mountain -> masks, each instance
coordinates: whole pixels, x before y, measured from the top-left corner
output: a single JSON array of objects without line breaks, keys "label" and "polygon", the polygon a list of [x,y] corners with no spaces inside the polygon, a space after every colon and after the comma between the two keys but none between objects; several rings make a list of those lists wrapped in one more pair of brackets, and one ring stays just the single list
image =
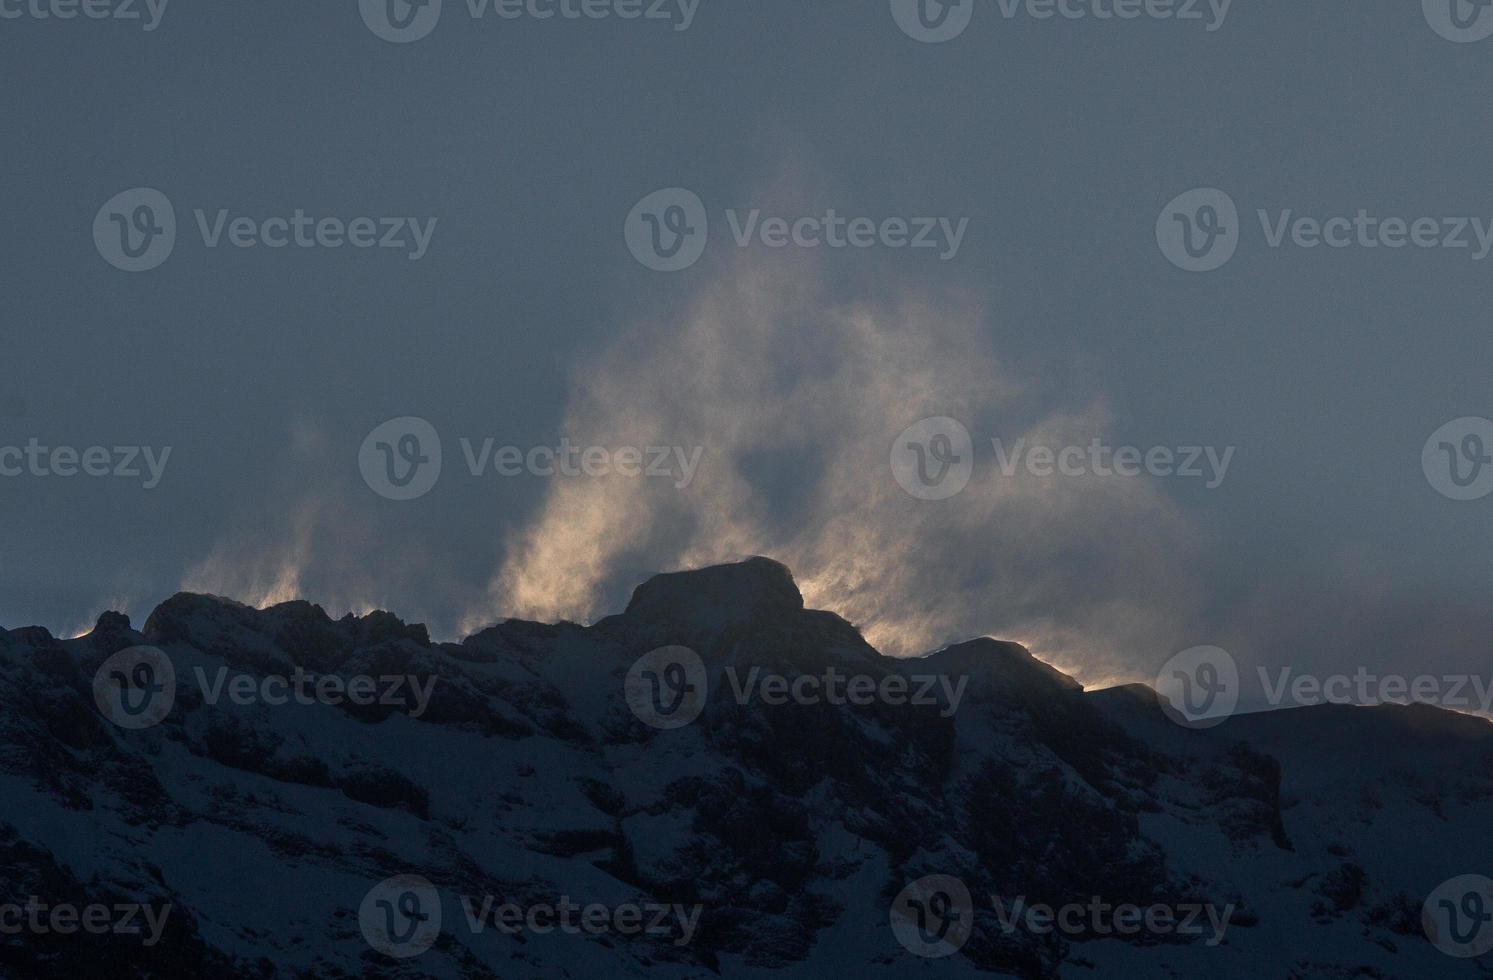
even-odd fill
[{"label": "mountain", "polygon": [[[1429,707],[1306,708],[1239,717],[1206,731],[1173,725],[1145,686],[1089,692],[1018,645],[980,638],[910,661],[881,656],[840,616],[807,608],[787,568],[761,559],[649,579],[622,612],[590,626],[506,621],[456,643],[432,643],[425,629],[384,612],[335,620],[305,601],[256,610],[221,598],[181,593],[159,606],[137,632],[125,616],[106,612],[89,635],[63,641],[36,627],[0,632],[0,973],[19,978],[696,977],[1487,977],[1493,958],[1453,958],[1422,930],[1421,907],[1443,881],[1489,869],[1493,798],[1493,725]],[[1186,935],[1164,923],[1122,934],[1111,911],[1124,904],[1195,917]],[[1033,905],[1082,907],[1055,933],[1025,914]],[[96,930],[64,934],[70,908],[97,909]],[[114,930],[132,907],[136,932]]]}]

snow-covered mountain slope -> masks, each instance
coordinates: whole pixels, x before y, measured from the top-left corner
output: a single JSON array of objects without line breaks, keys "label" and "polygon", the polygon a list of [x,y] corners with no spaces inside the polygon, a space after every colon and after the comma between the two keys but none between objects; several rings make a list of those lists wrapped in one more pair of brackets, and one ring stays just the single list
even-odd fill
[{"label": "snow-covered mountain slope", "polygon": [[[1239,717],[1207,732],[1172,725],[1145,687],[1089,693],[1015,644],[976,639],[913,661],[884,658],[839,616],[807,609],[787,569],[764,558],[655,578],[639,587],[626,611],[589,627],[509,621],[448,645],[386,613],[333,620],[306,602],[255,610],[218,598],[181,594],[158,607],[137,633],[123,616],[107,613],[88,636],[62,641],[37,628],[0,633],[0,975],[8,977],[943,977],[1486,977],[1493,961],[1446,956],[1422,934],[1421,904],[1442,881],[1493,865],[1493,725],[1431,708],[1322,708]],[[5,903],[145,908],[159,929],[62,933],[47,917],[10,932]],[[1149,928],[1119,936],[1105,910],[1124,904],[1199,913],[1196,934]],[[1011,910],[1038,904],[1085,907],[1059,932],[1035,931]],[[595,907],[590,928],[555,928],[555,907]],[[906,889],[931,875],[957,878],[959,888]],[[131,714],[157,686],[169,710]],[[685,722],[659,726],[663,707]]]}]

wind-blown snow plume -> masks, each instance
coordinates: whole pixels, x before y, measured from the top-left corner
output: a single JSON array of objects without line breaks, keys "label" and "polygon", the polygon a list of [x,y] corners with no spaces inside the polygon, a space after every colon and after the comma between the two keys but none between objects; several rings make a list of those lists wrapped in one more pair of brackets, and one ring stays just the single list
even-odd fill
[{"label": "wind-blown snow plume", "polygon": [[255,607],[260,608],[300,598],[304,595],[303,576],[312,556],[312,541],[317,522],[319,508],[315,500],[304,500],[295,505],[283,539],[271,543],[259,538],[257,546],[250,545],[248,537],[219,541],[207,557],[191,569],[183,580],[182,587],[185,591],[228,596]]},{"label": "wind-blown snow plume", "polygon": [[[886,651],[911,655],[966,636],[990,633],[1026,642],[1042,656],[1092,682],[1145,676],[1160,651],[1185,638],[1182,626],[1196,599],[1186,567],[1193,534],[1171,503],[1145,478],[1007,476],[995,465],[991,439],[1085,446],[1109,424],[1102,399],[1044,414],[989,350],[976,304],[908,295],[891,305],[837,304],[826,298],[814,270],[802,261],[742,256],[705,288],[682,322],[637,327],[577,371],[564,431],[586,444],[703,447],[705,456],[691,486],[624,476],[554,481],[536,518],[510,539],[485,603],[465,619],[469,629],[501,616],[588,620],[613,609],[620,591],[651,570],[696,566],[763,553],[792,567],[810,604],[840,612]],[[895,481],[888,461],[894,439],[909,423],[940,414],[963,420],[975,437],[976,475],[960,496],[937,502],[911,498]],[[1037,419],[1015,432],[1011,418]]]},{"label": "wind-blown snow plume", "polygon": [[287,443],[296,466],[287,467],[278,482],[243,507],[232,528],[220,535],[210,552],[184,575],[180,587],[186,591],[226,596],[258,608],[305,597],[325,604],[330,612],[364,613],[383,604],[386,591],[408,586],[411,580],[402,573],[416,565],[416,555],[406,554],[400,561],[379,561],[381,547],[387,547],[342,492],[330,460],[337,459],[320,427],[302,419],[293,424]]}]

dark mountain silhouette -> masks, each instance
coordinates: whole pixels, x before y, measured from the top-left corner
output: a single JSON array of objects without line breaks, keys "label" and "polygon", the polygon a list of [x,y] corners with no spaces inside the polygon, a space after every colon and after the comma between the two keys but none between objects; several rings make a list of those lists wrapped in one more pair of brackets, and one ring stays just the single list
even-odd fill
[{"label": "dark mountain silhouette", "polygon": [[[999,975],[1030,977],[1482,977],[1489,968],[1442,954],[1421,931],[1420,904],[1445,879],[1487,869],[1493,812],[1493,725],[1429,707],[1309,708],[1238,717],[1205,732],[1173,725],[1145,686],[1090,692],[1014,644],[979,638],[912,661],[882,657],[840,616],[807,609],[788,569],[764,558],[654,578],[637,588],[625,612],[589,626],[505,621],[457,643],[432,643],[424,629],[383,612],[335,620],[305,601],[257,610],[220,598],[182,593],[160,605],[137,632],[124,616],[107,612],[88,635],[64,641],[37,627],[0,632],[0,902],[171,904],[159,943],[135,935],[0,934],[0,974],[9,977],[868,977]],[[700,908],[692,937],[478,932],[466,921],[461,896],[495,896],[497,902],[655,903]],[[1233,906],[1225,936],[1045,934],[1005,928],[990,897],[1038,903]],[[835,672],[883,685],[931,674],[964,681],[956,707],[942,687],[922,704],[777,704],[733,694],[753,669],[794,678]],[[899,944],[888,915],[904,886],[928,875],[955,875],[973,895],[968,940],[950,957],[922,960]],[[698,720],[666,731],[644,723],[624,695],[629,668],[648,651],[677,644],[698,653],[709,685]],[[441,895],[442,928],[420,955],[397,960],[370,945],[359,909],[378,883],[402,873],[425,877]],[[132,730],[113,723],[95,701],[95,675],[112,655],[141,646],[159,647],[175,670],[175,701],[158,724]],[[234,703],[209,696],[219,669],[256,680],[296,674],[413,679],[369,704]]]}]

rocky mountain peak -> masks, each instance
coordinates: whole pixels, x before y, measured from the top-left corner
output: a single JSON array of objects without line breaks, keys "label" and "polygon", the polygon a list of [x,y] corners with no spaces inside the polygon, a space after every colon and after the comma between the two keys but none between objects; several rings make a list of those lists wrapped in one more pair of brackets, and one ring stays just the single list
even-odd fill
[{"label": "rocky mountain peak", "polygon": [[788,568],[779,562],[765,557],[754,557],[737,563],[657,575],[647,580],[634,591],[625,613],[629,618],[693,628],[721,627],[783,614],[794,615],[804,611],[804,600]]}]

